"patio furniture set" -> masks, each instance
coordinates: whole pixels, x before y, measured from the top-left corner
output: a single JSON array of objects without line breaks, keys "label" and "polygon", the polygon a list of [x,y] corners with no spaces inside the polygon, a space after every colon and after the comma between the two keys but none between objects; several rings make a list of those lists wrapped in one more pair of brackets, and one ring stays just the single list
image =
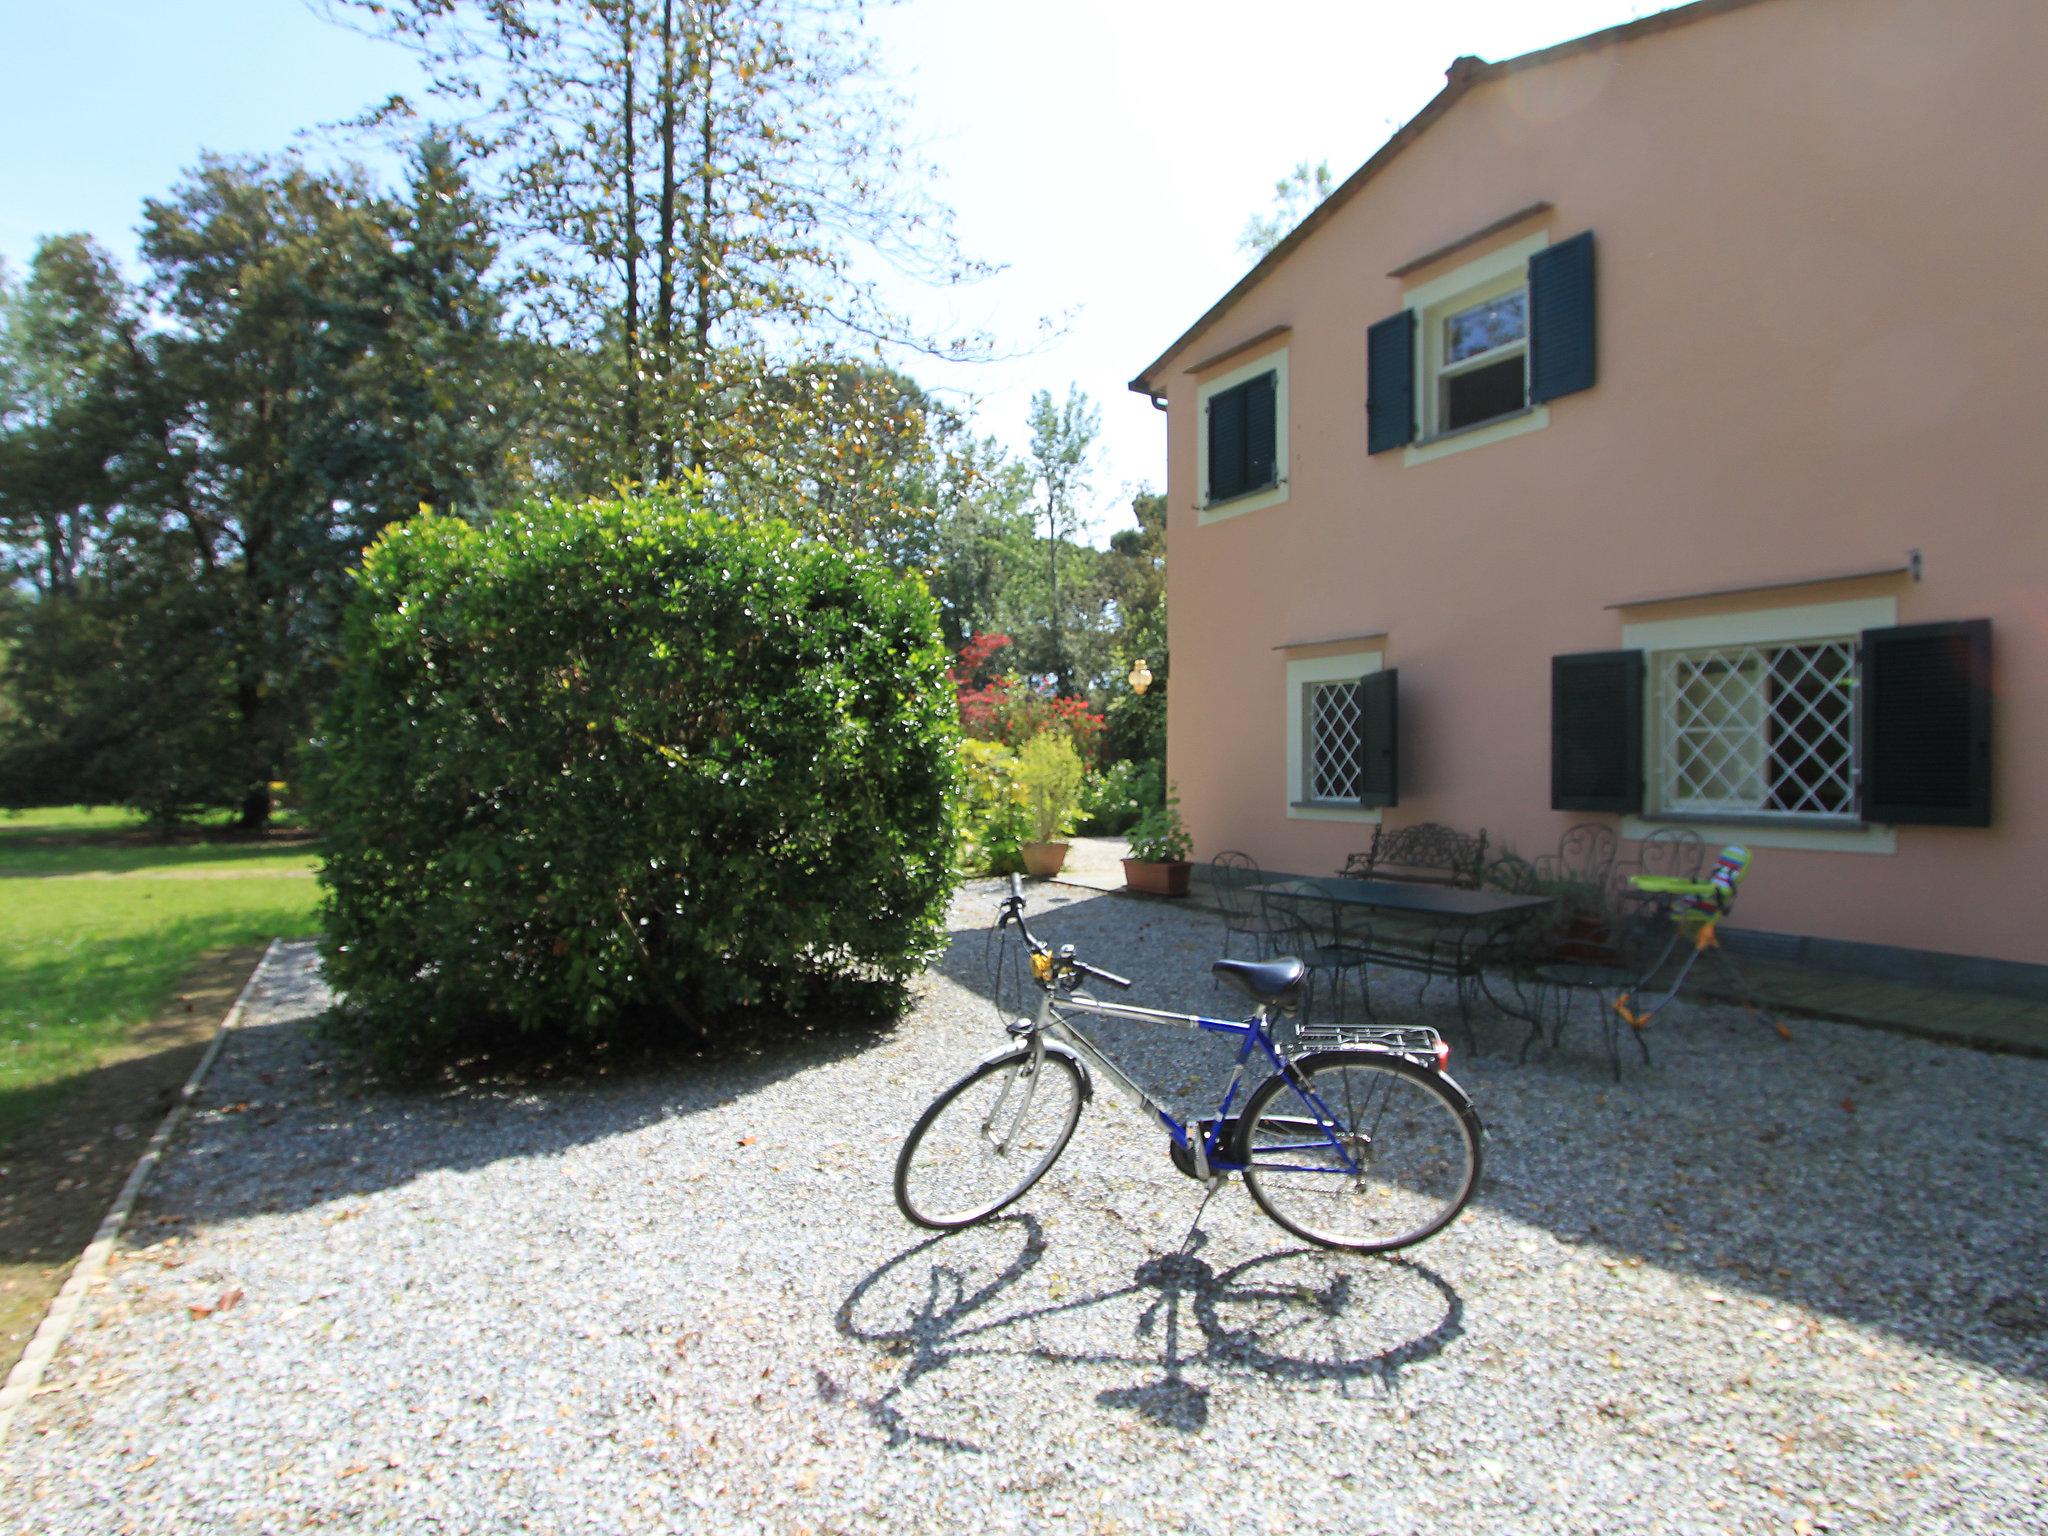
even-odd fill
[{"label": "patio furniture set", "polygon": [[[1376,827],[1371,847],[1349,857],[1333,879],[1269,879],[1248,855],[1233,850],[1211,860],[1212,885],[1225,917],[1225,954],[1237,940],[1247,941],[1255,956],[1294,953],[1310,968],[1310,1008],[1326,982],[1330,1009],[1341,1019],[1348,982],[1354,980],[1365,1016],[1374,1018],[1369,983],[1374,968],[1421,974],[1423,999],[1438,978],[1451,982],[1466,1038],[1476,1046],[1471,1010],[1478,1000],[1529,1024],[1523,1054],[1545,1036],[1554,1047],[1579,1002],[1591,1001],[1604,1024],[1609,1057],[1617,1072],[1624,1018],[1613,1007],[1644,979],[1644,966],[1670,932],[1666,902],[1639,893],[1631,877],[1692,882],[1700,875],[1706,849],[1696,833],[1664,828],[1636,845],[1634,858],[1623,862],[1614,830],[1591,822],[1568,829],[1556,850],[1531,861],[1509,851],[1487,859],[1487,835],[1427,823],[1399,829]],[[1641,1028],[1628,1029],[1648,1060]]]}]

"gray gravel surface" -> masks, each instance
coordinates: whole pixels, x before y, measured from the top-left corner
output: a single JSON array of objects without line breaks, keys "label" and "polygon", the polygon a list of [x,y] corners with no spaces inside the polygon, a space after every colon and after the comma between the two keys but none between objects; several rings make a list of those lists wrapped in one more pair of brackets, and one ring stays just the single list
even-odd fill
[{"label": "gray gravel surface", "polygon": [[[1005,1219],[936,1241],[897,1216],[888,1183],[901,1133],[938,1088],[1002,1041],[980,965],[996,887],[972,884],[955,905],[955,948],[893,1030],[816,1030],[635,1074],[396,1091],[354,1077],[311,1027],[325,999],[309,949],[286,949],[269,968],[100,1287],[1,1456],[0,1526],[54,1532],[340,1528],[417,1531],[1792,1531],[2039,1531],[2048,1459],[2048,1065],[1810,1022],[1786,1045],[1730,1009],[1676,1008],[1657,1023],[1656,1062],[1612,1082],[1590,1018],[1552,1056],[1517,1064],[1518,1028],[1495,1022],[1454,1063],[1488,1120],[1488,1177],[1467,1217],[1401,1262],[1304,1252],[1229,1185],[1187,1239],[1202,1193],[1168,1166],[1163,1136],[1104,1094],[1060,1163]],[[1143,1001],[1211,1009],[1215,920],[1171,906],[1043,886],[1032,894],[1046,934],[1140,980]],[[1120,1046],[1140,1076],[1189,1103],[1217,1076],[1215,1042],[1132,1026]],[[1378,984],[1387,1013],[1443,1022],[1447,995]]]}]

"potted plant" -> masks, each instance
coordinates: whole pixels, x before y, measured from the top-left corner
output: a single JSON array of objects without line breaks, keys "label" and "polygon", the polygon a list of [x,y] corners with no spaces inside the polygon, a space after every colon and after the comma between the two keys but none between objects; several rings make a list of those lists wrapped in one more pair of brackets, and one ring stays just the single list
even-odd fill
[{"label": "potted plant", "polygon": [[1171,897],[1185,897],[1189,891],[1191,872],[1191,840],[1178,813],[1178,794],[1169,788],[1163,804],[1144,814],[1129,835],[1129,856],[1122,861],[1127,885],[1133,891]]},{"label": "potted plant", "polygon": [[1028,741],[1019,754],[1018,777],[1026,792],[1036,840],[1023,843],[1020,851],[1028,873],[1040,879],[1058,875],[1070,846],[1065,840],[1077,820],[1084,769],[1078,753],[1063,733],[1046,731]]}]

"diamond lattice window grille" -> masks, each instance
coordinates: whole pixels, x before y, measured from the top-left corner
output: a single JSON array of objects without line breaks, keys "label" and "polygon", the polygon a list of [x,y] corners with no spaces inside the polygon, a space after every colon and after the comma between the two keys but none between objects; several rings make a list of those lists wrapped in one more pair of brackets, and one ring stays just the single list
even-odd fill
[{"label": "diamond lattice window grille", "polygon": [[1310,773],[1309,798],[1313,801],[1354,802],[1359,798],[1363,747],[1361,724],[1361,686],[1354,681],[1311,685],[1310,694]]},{"label": "diamond lattice window grille", "polygon": [[1845,639],[1790,645],[1732,647],[1668,653],[1659,657],[1659,717],[1664,728],[1659,761],[1663,808],[1670,811],[1854,818],[1856,813],[1855,710],[1858,651],[1856,641]]}]

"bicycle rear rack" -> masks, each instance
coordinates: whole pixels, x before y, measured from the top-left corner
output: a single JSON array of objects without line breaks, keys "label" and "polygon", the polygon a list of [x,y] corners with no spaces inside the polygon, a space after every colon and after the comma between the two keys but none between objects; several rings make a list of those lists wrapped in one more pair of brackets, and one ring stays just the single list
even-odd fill
[{"label": "bicycle rear rack", "polygon": [[1443,1042],[1438,1030],[1427,1026],[1392,1026],[1324,1023],[1299,1025],[1296,1030],[1296,1040],[1300,1049],[1307,1050],[1345,1047],[1375,1049],[1434,1062]]}]

